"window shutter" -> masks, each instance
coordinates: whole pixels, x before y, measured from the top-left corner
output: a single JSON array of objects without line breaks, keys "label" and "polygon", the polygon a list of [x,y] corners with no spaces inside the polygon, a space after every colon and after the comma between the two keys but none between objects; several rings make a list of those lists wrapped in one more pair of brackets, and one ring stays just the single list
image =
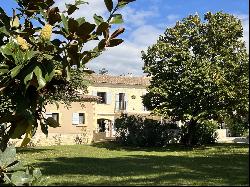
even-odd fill
[{"label": "window shutter", "polygon": [[112,93],[107,92],[106,95],[106,104],[111,104],[112,100]]},{"label": "window shutter", "polygon": [[125,111],[127,111],[128,107],[128,97],[126,93],[124,93],[125,107]]},{"label": "window shutter", "polygon": [[92,91],[92,95],[94,96],[97,96],[97,91]]},{"label": "window shutter", "polygon": [[77,113],[73,113],[72,116],[72,124],[74,125],[78,125],[79,123],[79,114]]},{"label": "window shutter", "polygon": [[115,99],[115,111],[119,111],[119,94],[116,94]]}]

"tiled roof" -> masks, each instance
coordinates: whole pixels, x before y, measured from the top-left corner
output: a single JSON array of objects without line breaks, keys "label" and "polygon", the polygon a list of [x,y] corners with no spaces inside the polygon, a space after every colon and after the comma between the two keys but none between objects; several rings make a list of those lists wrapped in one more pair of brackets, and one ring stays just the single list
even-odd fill
[{"label": "tiled roof", "polygon": [[135,85],[148,86],[150,83],[150,78],[148,77],[140,77],[122,76],[115,76],[107,75],[93,74],[88,77],[89,80],[94,82],[95,83],[101,84],[103,83],[112,84],[129,85]]},{"label": "tiled roof", "polygon": [[88,102],[97,101],[101,99],[99,96],[86,95],[82,94],[80,95],[82,100],[83,101]]}]

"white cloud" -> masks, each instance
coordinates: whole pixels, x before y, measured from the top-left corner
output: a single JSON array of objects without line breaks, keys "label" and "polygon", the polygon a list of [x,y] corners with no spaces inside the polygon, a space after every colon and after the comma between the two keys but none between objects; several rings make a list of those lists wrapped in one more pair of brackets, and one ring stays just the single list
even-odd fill
[{"label": "white cloud", "polygon": [[143,68],[143,62],[141,58],[141,51],[147,49],[147,47],[155,43],[160,34],[164,32],[151,25],[144,25],[139,27],[131,33],[128,39],[124,41],[124,43],[116,47],[112,48],[108,48],[102,55],[95,59],[86,66],[92,69],[98,73],[101,68],[105,68],[109,70],[109,73],[113,74],[118,75],[125,73],[131,73],[134,75],[143,75],[142,66]]},{"label": "white cloud", "polygon": [[[79,10],[75,11],[71,16],[77,18],[81,17],[85,17],[88,21],[92,22],[94,21],[93,16],[96,13],[98,15],[104,16],[107,11],[107,9],[105,5],[103,0],[88,0],[89,4],[84,4],[79,7]],[[55,6],[58,6],[60,10],[64,10],[65,8],[65,3],[70,4],[70,3],[72,4],[76,1],[74,0],[55,0]]]},{"label": "white cloud", "polygon": [[137,45],[140,46],[145,47],[153,44],[156,43],[157,40],[160,34],[163,34],[163,30],[158,29],[156,26],[150,25],[144,25],[140,27],[139,27],[131,33],[129,38]]},{"label": "white cloud", "polygon": [[[159,35],[162,31],[152,25],[147,25],[148,18],[156,17],[159,16],[158,10],[156,6],[152,6],[149,10],[136,10],[129,7],[125,7],[121,12],[124,18],[125,22],[125,27],[129,35],[125,40],[123,44],[113,48],[109,48],[101,55],[90,62],[86,66],[98,73],[99,69],[106,68],[110,74],[120,75],[121,74],[131,73],[134,75],[142,75],[143,73],[142,69],[143,65],[141,58],[141,51],[146,50],[148,46],[156,42]],[[84,16],[89,21],[93,21],[92,17],[95,13],[99,15],[104,16],[107,11],[103,0],[89,0],[89,5],[82,5],[80,9],[75,13],[71,15],[74,17],[80,17]],[[56,0],[56,4],[61,10],[65,10],[65,3],[73,3],[75,0]],[[93,48],[96,44],[96,42],[92,42],[86,46],[85,50]]]},{"label": "white cloud", "polygon": [[128,7],[124,8],[122,12],[121,12],[124,18],[125,22],[126,25],[133,26],[140,26],[146,24],[147,24],[148,19],[147,18],[151,17],[156,17],[160,14],[157,13],[159,12],[157,7],[156,6],[152,6],[150,10],[138,10]]},{"label": "white cloud", "polygon": [[137,47],[132,44],[133,43],[126,42],[114,48],[110,48],[101,55],[89,63],[87,67],[94,70],[97,74],[99,69],[106,68],[109,72],[111,74],[118,75],[126,73],[131,73],[134,75],[142,75],[143,73],[141,69],[142,69],[143,64],[140,58],[141,54]]}]

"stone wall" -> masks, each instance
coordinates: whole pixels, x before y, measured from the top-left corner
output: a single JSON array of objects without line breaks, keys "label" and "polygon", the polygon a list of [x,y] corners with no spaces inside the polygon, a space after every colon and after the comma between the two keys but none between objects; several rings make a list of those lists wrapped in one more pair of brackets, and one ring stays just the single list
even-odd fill
[{"label": "stone wall", "polygon": [[[73,134],[65,133],[49,133],[48,137],[42,133],[37,133],[32,139],[28,146],[32,147],[37,146],[46,146],[61,145],[65,145],[86,144],[92,144],[90,143],[101,141],[106,139],[105,134],[106,136],[106,133],[86,132],[85,134],[83,133],[71,133]],[[218,137],[217,142],[220,143],[248,143],[249,145],[249,137],[227,137],[227,133],[226,129],[218,129],[216,132],[218,133]],[[9,145],[14,145],[17,147],[21,146],[22,139],[16,139],[10,141]]]},{"label": "stone wall", "polygon": [[[93,135],[79,134],[72,134],[54,133],[49,133],[48,137],[42,133],[37,133],[32,139],[28,146],[32,147],[37,146],[44,146],[63,145],[67,145],[84,144],[88,144],[92,143]],[[14,139],[10,141],[9,145],[14,145],[17,147],[19,147],[21,145],[22,139]]]}]

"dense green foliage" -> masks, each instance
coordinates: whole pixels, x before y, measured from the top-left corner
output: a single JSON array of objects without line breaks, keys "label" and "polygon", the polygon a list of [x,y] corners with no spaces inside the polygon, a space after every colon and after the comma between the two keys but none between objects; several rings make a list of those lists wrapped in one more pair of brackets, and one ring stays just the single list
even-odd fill
[{"label": "dense green foliage", "polygon": [[26,170],[23,169],[20,164],[20,161],[16,160],[16,149],[13,147],[7,147],[3,153],[0,149],[0,185],[11,186],[24,186],[39,185],[43,184],[44,180],[42,179],[42,175],[41,170],[30,166],[26,166]]},{"label": "dense green foliage", "polygon": [[151,78],[151,84],[148,88],[149,93],[144,97],[143,101],[146,107],[156,113],[172,119],[186,121],[193,120],[199,124],[203,121],[212,119],[221,123],[227,119],[240,119],[244,124],[249,124],[248,114],[249,108],[249,66],[248,62],[249,58],[243,38],[243,30],[241,21],[232,15],[220,12],[213,14],[209,12],[204,15],[204,23],[198,15],[191,15],[179,22],[172,28],[167,28],[165,32],[153,46],[149,47],[147,51],[143,53],[142,59],[144,60],[144,72],[148,74]]},{"label": "dense green foliage", "polygon": [[195,148],[178,145],[169,145],[164,148],[158,147],[143,148],[127,147],[114,144],[103,144],[99,143],[91,146],[85,145],[59,146],[55,146],[17,149],[17,153],[23,164],[29,164],[41,169],[44,177],[50,176],[46,181],[48,186],[249,186],[249,145],[243,144],[216,144],[212,146],[206,146]]},{"label": "dense green foliage", "polygon": [[176,123],[173,122],[159,121],[140,116],[123,114],[115,120],[116,136],[116,141],[122,145],[131,146],[147,147],[156,146],[162,147],[171,144],[176,144],[178,143],[186,145],[197,145],[214,144],[217,139],[217,135],[216,130],[218,127],[218,123],[212,120],[208,121],[203,121],[198,123],[192,120],[185,123],[179,128]]},{"label": "dense green foliage", "polygon": [[172,123],[162,123],[159,121],[151,119],[148,119],[144,117],[140,116],[136,116],[132,115],[122,114],[120,117],[115,120],[115,126],[117,134],[116,135],[116,141],[123,145],[136,146],[144,147],[151,146],[165,146],[168,144],[173,143],[177,143],[179,139],[179,129],[176,124]]},{"label": "dense green foliage", "polygon": [[225,120],[226,125],[226,129],[227,127],[229,131],[231,137],[236,137],[249,136],[249,125],[246,120],[244,120],[237,118],[231,119],[233,118],[229,118]]},{"label": "dense green foliage", "polygon": [[[114,26],[123,22],[122,15],[116,12],[134,0],[118,0],[116,5],[110,0],[104,0],[106,6],[110,16],[105,20],[101,16],[94,14],[95,23],[90,23],[83,17],[75,19],[70,15],[78,10],[79,5],[88,3],[83,0],[77,0],[72,4],[66,4],[66,10],[61,12],[58,7],[54,7],[54,0],[38,0],[34,1],[24,0],[16,0],[18,5],[17,9],[13,9],[13,14],[10,18],[0,6],[0,125],[4,124],[4,132],[1,138],[0,148],[4,150],[10,138],[19,138],[26,133],[22,146],[26,146],[40,124],[43,133],[48,134],[48,126],[56,127],[59,126],[53,119],[47,120],[44,116],[45,107],[46,103],[62,102],[69,104],[73,101],[81,101],[79,95],[78,90],[82,90],[85,94],[88,82],[83,77],[91,72],[85,68],[86,63],[98,56],[108,47],[114,47],[122,43],[123,39],[116,38],[124,32],[125,28],[118,28],[112,34],[111,30]],[[97,46],[91,50],[85,50],[86,44],[93,40],[98,41]],[[73,66],[79,68],[76,70],[72,70]]]},{"label": "dense green foliage", "polygon": [[217,135],[216,130],[218,128],[218,124],[214,121],[204,121],[200,123],[191,124],[189,124],[193,122],[192,120],[190,121],[185,123],[181,128],[181,136],[180,143],[184,144],[185,145],[198,145],[213,144],[215,143],[217,139]]}]

